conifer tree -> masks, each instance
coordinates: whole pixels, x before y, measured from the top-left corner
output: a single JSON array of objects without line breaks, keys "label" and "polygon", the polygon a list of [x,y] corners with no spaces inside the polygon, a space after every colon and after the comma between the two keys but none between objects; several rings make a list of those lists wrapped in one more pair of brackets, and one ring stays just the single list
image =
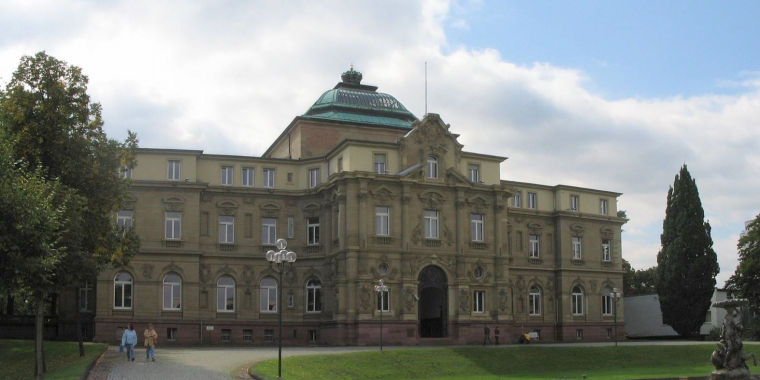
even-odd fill
[{"label": "conifer tree", "polygon": [[657,287],[664,323],[669,325],[682,336],[691,336],[696,334],[704,321],[716,283],[715,278],[719,270],[716,254],[712,248],[711,227],[704,219],[704,214],[695,180],[691,176],[684,164],[667,194],[666,215],[663,224],[663,232],[661,236],[661,249],[657,257]]}]

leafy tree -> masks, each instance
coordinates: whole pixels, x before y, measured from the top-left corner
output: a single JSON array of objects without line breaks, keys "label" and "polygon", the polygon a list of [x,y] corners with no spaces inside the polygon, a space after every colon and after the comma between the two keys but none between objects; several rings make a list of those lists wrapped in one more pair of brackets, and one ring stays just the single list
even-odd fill
[{"label": "leafy tree", "polygon": [[[121,166],[133,167],[137,138],[131,131],[123,144],[107,137],[102,128],[101,105],[91,102],[87,92],[88,79],[79,68],[39,51],[36,55],[22,57],[18,68],[14,73],[4,92],[0,93],[0,130],[5,136],[13,158],[31,168],[39,168],[39,175],[49,181],[55,181],[71,191],[70,202],[76,206],[63,209],[66,221],[61,240],[66,252],[53,268],[54,272],[49,279],[56,289],[80,284],[85,280],[90,280],[109,263],[124,263],[139,249],[139,241],[134,231],[117,231],[113,215],[123,202],[129,181],[118,178]],[[17,270],[22,273],[35,273],[29,270],[37,263],[29,262]],[[38,303],[42,300],[49,289],[40,287]],[[36,339],[41,340],[42,331],[38,327]]]},{"label": "leafy tree", "polygon": [[660,300],[664,323],[668,324],[682,336],[690,336],[696,334],[704,320],[716,282],[715,277],[719,270],[716,254],[712,248],[713,242],[710,235],[711,227],[704,219],[704,213],[699,196],[696,182],[692,178],[684,164],[668,191],[666,211],[661,238],[662,247],[657,257],[657,290]]},{"label": "leafy tree", "polygon": [[[738,242],[737,247],[739,254],[739,263],[734,273],[727,282],[727,288],[740,297],[748,300],[750,309],[756,316],[760,311],[760,213],[748,224],[745,232],[741,236]],[[750,326],[753,328],[757,331],[757,326]]]},{"label": "leafy tree", "polygon": [[624,259],[623,266],[624,274],[623,278],[624,286],[624,294],[627,296],[632,296],[650,294],[656,293],[656,281],[657,267],[654,266],[644,270],[636,270]]}]

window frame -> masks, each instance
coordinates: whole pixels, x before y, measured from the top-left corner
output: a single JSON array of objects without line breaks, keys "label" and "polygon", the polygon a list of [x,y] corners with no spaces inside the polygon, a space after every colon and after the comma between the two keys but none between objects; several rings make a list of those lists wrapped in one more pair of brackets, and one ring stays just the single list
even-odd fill
[{"label": "window frame", "polygon": [[479,183],[481,182],[480,171],[480,164],[468,164],[468,176],[471,182],[474,183]]},{"label": "window frame", "polygon": [[287,219],[287,237],[290,238],[294,238],[295,233],[294,218],[293,216],[288,216]]},{"label": "window frame", "polygon": [[474,290],[473,293],[473,313],[484,313],[485,290]]},{"label": "window frame", "polygon": [[320,217],[310,217],[305,221],[307,221],[306,225],[307,245],[312,246],[316,246],[320,245]]},{"label": "window frame", "polygon": [[578,212],[579,210],[579,206],[580,198],[579,196],[575,194],[571,194],[570,197],[570,211],[574,212]]},{"label": "window frame", "polygon": [[226,186],[233,186],[234,184],[234,166],[226,165],[222,165],[221,168],[220,172],[221,176],[221,185]]},{"label": "window frame", "polygon": [[528,192],[527,195],[528,207],[526,208],[531,209],[537,209],[537,193],[535,192]]},{"label": "window frame", "polygon": [[118,210],[116,217],[116,223],[120,230],[124,230],[131,229],[133,225],[134,219],[134,210]]},{"label": "window frame", "polygon": [[277,239],[277,219],[269,217],[263,217],[261,220],[261,224],[262,230],[261,239],[262,245],[274,245]]},{"label": "window frame", "polygon": [[263,187],[268,189],[272,189],[275,188],[275,168],[263,168],[262,173],[264,181]]},{"label": "window frame", "polygon": [[542,290],[538,285],[534,285],[529,288],[528,295],[528,312],[529,316],[542,316]]},{"label": "window frame", "polygon": [[522,192],[520,191],[516,191],[513,196],[513,207],[518,208],[522,208]]},{"label": "window frame", "polygon": [[132,179],[133,173],[133,168],[131,168],[127,166],[122,166],[120,169],[119,173],[119,177],[122,179]]},{"label": "window frame", "polygon": [[[165,274],[162,281],[162,310],[169,311],[180,311],[182,303],[182,278],[178,273],[170,272]],[[169,287],[170,295],[170,304],[167,308],[166,299],[167,286]],[[177,281],[169,281],[167,280],[169,276],[176,276]],[[175,300],[179,300],[178,306],[174,308]],[[176,290],[177,294],[174,294]]]},{"label": "window frame", "polygon": [[255,168],[253,167],[243,167],[241,170],[241,185],[245,187],[254,187],[255,181]]},{"label": "window frame", "polygon": [[[216,312],[229,313],[235,312],[236,302],[236,283],[235,279],[228,275],[224,275],[219,277],[217,281],[217,287]],[[220,290],[224,289],[223,290],[224,296],[223,300],[224,304],[224,308],[220,310]],[[223,279],[227,279],[231,280],[232,284],[223,284],[221,283]],[[228,302],[230,294],[232,299],[231,308],[227,307],[231,305]]]},{"label": "window frame", "polygon": [[426,157],[426,178],[431,179],[439,179],[439,171],[438,158],[434,156],[430,155]]},{"label": "window frame", "polygon": [[583,290],[580,286],[576,285],[571,289],[571,312],[573,316],[580,316],[584,315],[584,294]]},{"label": "window frame", "polygon": [[613,304],[614,300],[612,292],[609,288],[605,288],[602,294],[601,299],[601,312],[602,316],[613,316]]},{"label": "window frame", "polygon": [[539,258],[540,256],[540,238],[539,234],[530,234],[528,235],[529,241],[529,257],[532,258]]},{"label": "window frame", "polygon": [[582,260],[582,237],[578,236],[573,236],[571,239],[571,244],[572,259],[575,260]]},{"label": "window frame", "polygon": [[609,203],[607,199],[601,198],[600,201],[600,214],[604,215],[608,215],[609,209]]},{"label": "window frame", "polygon": [[181,160],[173,159],[168,159],[167,162],[167,180],[172,181],[179,181],[181,177]]},{"label": "window frame", "polygon": [[[165,240],[181,240],[182,236],[182,212],[174,212],[167,211],[165,214]],[[170,221],[173,228],[169,229]],[[172,232],[171,236],[169,236],[170,229]]]},{"label": "window frame", "polygon": [[438,210],[424,210],[423,215],[424,221],[425,235],[425,239],[440,239],[440,229],[439,222],[440,214]]},{"label": "window frame", "polygon": [[308,171],[308,177],[309,181],[308,182],[309,188],[313,188],[317,187],[320,183],[320,169],[318,168],[310,168]]},{"label": "window frame", "polygon": [[[260,302],[259,313],[276,313],[278,310],[278,303],[277,294],[279,285],[276,279],[271,276],[267,276],[262,279],[259,283],[259,298]],[[265,281],[272,282],[265,285]],[[267,301],[266,305],[262,303],[266,300]],[[263,296],[266,290],[266,298]],[[274,302],[272,305],[272,301]]]},{"label": "window frame", "polygon": [[322,309],[321,281],[317,279],[309,279],[306,284],[306,313],[321,313]]},{"label": "window frame", "polygon": [[375,206],[375,236],[390,236],[390,206]]},{"label": "window frame", "polygon": [[484,242],[484,218],[485,218],[484,214],[472,213],[474,214],[470,214],[470,223],[471,241],[476,242]]},{"label": "window frame", "polygon": [[89,298],[93,290],[92,285],[90,281],[86,281],[78,288],[78,307],[80,312],[91,312]]},{"label": "window frame", "polygon": [[[234,216],[224,215],[219,215],[218,220],[219,244],[234,244],[235,240],[234,228],[235,220]],[[224,239],[222,237],[224,231]]]},{"label": "window frame", "polygon": [[[120,310],[130,310],[133,308],[134,300],[134,278],[130,272],[124,271],[119,271],[114,275],[113,282],[113,293],[114,297],[112,305],[113,305],[113,309]],[[117,290],[117,285],[119,285],[121,289],[121,293],[119,298],[121,301],[121,306],[117,306],[116,302],[118,297],[116,296]],[[117,280],[120,274],[124,274],[129,277],[129,281],[123,280]],[[125,289],[125,285],[129,285],[129,290],[128,293]],[[127,299],[129,302],[129,306],[124,306]]]},{"label": "window frame", "polygon": [[[387,157],[386,153],[373,153],[373,169],[376,174],[387,174]],[[378,160],[378,158],[382,158],[382,160]]]},{"label": "window frame", "polygon": [[390,287],[387,291],[376,291],[376,312],[385,313],[390,312]]},{"label": "window frame", "polygon": [[611,239],[602,239],[601,243],[602,257],[602,261],[606,262],[610,262],[611,260],[611,248],[612,246]]}]

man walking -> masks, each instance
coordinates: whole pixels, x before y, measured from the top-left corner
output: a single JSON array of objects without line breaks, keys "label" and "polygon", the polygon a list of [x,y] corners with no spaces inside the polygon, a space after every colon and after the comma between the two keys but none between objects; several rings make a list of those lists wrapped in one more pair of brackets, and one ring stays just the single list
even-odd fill
[{"label": "man walking", "polygon": [[122,335],[122,339],[121,344],[126,348],[126,352],[128,361],[135,361],[134,354],[134,348],[137,343],[137,337],[136,332],[134,329],[133,323],[129,323],[127,328]]},{"label": "man walking", "polygon": [[157,345],[158,335],[152,324],[153,323],[149,323],[148,328],[145,329],[144,334],[144,345],[146,348],[146,361],[149,359],[155,362],[155,346]]},{"label": "man walking", "polygon": [[483,345],[490,344],[491,342],[490,332],[490,328],[488,326],[484,326],[484,341]]}]

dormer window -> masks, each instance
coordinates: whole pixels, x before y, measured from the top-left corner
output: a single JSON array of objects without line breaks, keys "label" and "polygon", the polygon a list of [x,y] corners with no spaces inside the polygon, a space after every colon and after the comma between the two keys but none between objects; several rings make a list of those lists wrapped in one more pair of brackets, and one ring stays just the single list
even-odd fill
[{"label": "dormer window", "polygon": [[386,155],[381,153],[378,153],[374,154],[374,169],[375,173],[380,174],[386,174]]},{"label": "dormer window", "polygon": [[436,157],[432,156],[428,156],[427,159],[426,174],[427,178],[435,179],[438,178],[438,161]]},{"label": "dormer window", "polygon": [[480,166],[476,164],[469,164],[468,167],[468,171],[469,177],[471,182],[475,183],[479,183],[480,181],[480,176],[479,172]]}]

